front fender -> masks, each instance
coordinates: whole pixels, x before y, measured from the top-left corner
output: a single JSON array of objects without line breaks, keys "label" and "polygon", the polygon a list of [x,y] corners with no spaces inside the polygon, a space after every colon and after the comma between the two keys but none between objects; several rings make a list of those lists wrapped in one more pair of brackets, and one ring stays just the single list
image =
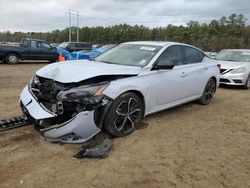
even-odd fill
[{"label": "front fender", "polygon": [[146,113],[149,109],[149,105],[147,104],[147,100],[148,102],[150,98],[149,85],[141,80],[142,79],[134,79],[128,78],[130,79],[123,79],[111,82],[109,86],[107,87],[103,93],[105,95],[109,97],[114,100],[119,96],[124,93],[130,91],[135,91],[140,92],[144,99],[145,111]]}]

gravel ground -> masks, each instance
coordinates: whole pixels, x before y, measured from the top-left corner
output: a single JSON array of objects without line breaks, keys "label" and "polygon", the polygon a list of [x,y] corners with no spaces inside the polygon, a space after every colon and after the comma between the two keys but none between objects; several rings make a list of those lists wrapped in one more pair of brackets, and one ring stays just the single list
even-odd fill
[{"label": "gravel ground", "polygon": [[[212,103],[207,106],[202,106],[195,103],[191,103],[147,117],[133,134],[124,138],[115,139],[113,150],[108,158],[103,160],[93,159],[72,160],[72,156],[80,150],[81,145],[66,145],[52,144],[46,141],[30,126],[12,130],[0,133],[0,187],[100,187],[195,187],[199,188],[206,187],[242,187],[250,187],[250,90],[245,90],[238,88],[219,88]],[[20,114],[18,99],[22,89],[30,79],[34,72],[45,64],[29,64],[15,65],[0,65],[0,119]]]}]

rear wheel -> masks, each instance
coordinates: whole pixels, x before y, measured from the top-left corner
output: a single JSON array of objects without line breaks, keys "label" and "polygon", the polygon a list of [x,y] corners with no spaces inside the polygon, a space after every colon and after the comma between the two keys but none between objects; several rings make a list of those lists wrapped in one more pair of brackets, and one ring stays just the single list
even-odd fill
[{"label": "rear wheel", "polygon": [[250,87],[250,73],[248,77],[248,78],[244,86],[242,87],[245,89],[249,89]]},{"label": "rear wheel", "polygon": [[18,64],[19,60],[19,58],[17,54],[13,53],[8,53],[10,54],[7,54],[6,58],[6,62],[9,64]]},{"label": "rear wheel", "polygon": [[212,99],[214,94],[216,90],[216,83],[214,79],[210,78],[207,83],[203,92],[203,94],[201,98],[200,98],[198,102],[203,105],[205,105],[209,104]]},{"label": "rear wheel", "polygon": [[140,121],[142,117],[143,111],[143,107],[141,99],[135,94],[130,92],[128,92],[119,96],[113,103],[107,112],[104,122],[104,129],[109,133],[116,137],[122,137],[127,135],[133,132]]}]

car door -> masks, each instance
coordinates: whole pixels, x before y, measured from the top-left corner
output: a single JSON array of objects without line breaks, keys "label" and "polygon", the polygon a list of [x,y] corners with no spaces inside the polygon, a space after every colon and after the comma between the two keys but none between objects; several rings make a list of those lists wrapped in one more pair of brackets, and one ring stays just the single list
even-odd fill
[{"label": "car door", "polygon": [[153,96],[155,100],[159,106],[158,107],[154,107],[152,108],[157,108],[160,106],[166,105],[168,104],[175,103],[185,98],[191,94],[187,92],[188,87],[186,81],[186,74],[185,69],[183,65],[183,59],[182,52],[180,46],[181,45],[175,45],[167,48],[160,56],[156,61],[155,63],[156,63],[160,65],[165,65],[171,62],[175,65],[173,69],[169,70],[152,70],[154,71],[151,76],[151,93],[155,96]]},{"label": "car door", "polygon": [[204,53],[199,50],[189,46],[183,46],[181,47],[183,54],[183,67],[185,68],[185,72],[187,73],[186,79],[186,83],[188,87],[186,92],[189,93],[189,97],[193,97],[201,95],[206,84],[209,78],[207,77],[209,76],[207,72],[209,69],[209,64],[207,64],[204,60],[203,62],[204,57]]},{"label": "car door", "polygon": [[20,48],[22,48],[22,54],[21,55],[23,59],[29,59],[29,44],[27,39],[22,39],[21,41]]},{"label": "car door", "polygon": [[34,40],[30,40],[28,45],[29,53],[28,59],[31,60],[40,60],[42,55],[41,56],[40,49],[38,47],[38,41]]},{"label": "car door", "polygon": [[49,44],[44,41],[39,41],[38,43],[38,47],[40,51],[40,57],[41,55],[40,59],[45,60],[49,60],[54,59],[55,53],[53,49]]}]

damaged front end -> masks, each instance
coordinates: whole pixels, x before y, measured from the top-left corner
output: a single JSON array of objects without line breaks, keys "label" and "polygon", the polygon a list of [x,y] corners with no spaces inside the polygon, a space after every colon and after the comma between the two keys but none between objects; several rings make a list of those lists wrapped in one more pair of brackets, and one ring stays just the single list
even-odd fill
[{"label": "damaged front end", "polygon": [[117,79],[117,76],[101,76],[93,78],[77,83],[62,83],[35,75],[32,79],[27,87],[22,91],[20,99],[21,105],[24,113],[34,121],[36,129],[47,139],[53,141],[58,141],[68,143],[79,143],[84,142],[101,131],[103,121],[107,110],[112,101],[112,100],[103,94],[103,92],[112,80]]}]

